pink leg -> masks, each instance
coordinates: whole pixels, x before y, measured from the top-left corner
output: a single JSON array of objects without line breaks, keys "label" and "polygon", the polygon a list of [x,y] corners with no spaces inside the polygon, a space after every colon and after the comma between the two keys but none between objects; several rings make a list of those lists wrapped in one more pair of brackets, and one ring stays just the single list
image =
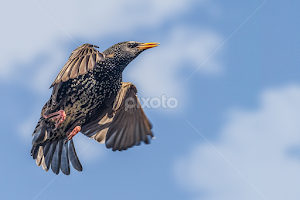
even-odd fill
[{"label": "pink leg", "polygon": [[66,116],[65,112],[64,110],[60,110],[58,111],[47,115],[43,115],[43,116],[45,119],[50,118],[54,121],[56,121],[55,128],[56,128],[65,120]]},{"label": "pink leg", "polygon": [[67,140],[66,138],[65,143],[73,138],[77,133],[81,131],[81,127],[80,126],[76,126],[72,131],[71,133],[67,134]]}]

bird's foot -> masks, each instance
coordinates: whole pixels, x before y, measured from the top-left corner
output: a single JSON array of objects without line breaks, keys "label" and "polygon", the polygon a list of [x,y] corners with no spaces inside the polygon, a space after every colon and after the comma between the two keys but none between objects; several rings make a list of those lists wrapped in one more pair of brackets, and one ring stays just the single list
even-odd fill
[{"label": "bird's foot", "polygon": [[63,142],[65,143],[73,138],[77,133],[81,131],[81,127],[80,126],[76,126],[72,131],[72,133],[71,131],[68,135],[67,133],[67,139]]},{"label": "bird's foot", "polygon": [[58,111],[47,115],[43,115],[43,116],[45,119],[49,118],[53,120],[54,121],[56,121],[55,126],[56,129],[65,119],[66,117],[65,111],[64,110],[60,110]]}]

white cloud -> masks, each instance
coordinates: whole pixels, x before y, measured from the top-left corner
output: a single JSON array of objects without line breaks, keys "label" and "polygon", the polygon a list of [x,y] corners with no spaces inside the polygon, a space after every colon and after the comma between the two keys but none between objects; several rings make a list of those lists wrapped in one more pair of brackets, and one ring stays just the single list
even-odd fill
[{"label": "white cloud", "polygon": [[[36,57],[40,53],[48,56],[48,61],[40,64],[39,68],[33,71],[33,80],[28,84],[41,93],[41,88],[51,83],[50,77],[53,79],[66,60],[69,53],[63,52],[63,42],[75,40],[79,38],[88,42],[97,38],[102,38],[120,35],[134,35],[137,29],[143,28],[152,30],[159,27],[174,17],[186,12],[195,5],[201,5],[209,10],[213,11],[210,4],[203,0],[199,1],[189,0],[163,1],[159,0],[149,1],[139,1],[135,0],[125,1],[120,0],[104,1],[95,1],[91,0],[82,2],[60,1],[55,0],[50,2],[44,1],[18,1],[17,7],[15,2],[8,2],[0,8],[1,17],[0,22],[3,26],[3,30],[0,35],[2,39],[0,53],[2,57],[0,68],[0,74],[1,80],[9,81],[14,74],[20,73],[19,69],[31,63]],[[150,89],[151,94],[160,94],[168,92],[174,96],[181,88],[176,87],[183,84],[176,83],[176,74],[179,68],[184,69],[185,65],[184,60],[188,60],[196,69],[220,43],[220,37],[215,33],[211,31],[201,31],[203,28],[195,28],[181,27],[177,26],[171,33],[170,30],[165,34],[170,34],[166,42],[162,41],[162,46],[156,49],[157,53],[153,54],[156,58],[156,62],[148,58],[142,60],[150,63],[137,72],[144,73],[151,69],[148,79],[154,76],[159,82],[155,85],[160,85],[161,89],[155,93]],[[214,73],[220,70],[220,65],[217,60],[212,58],[198,71]],[[143,90],[148,88],[149,82],[141,84]],[[168,83],[166,87],[161,83]],[[138,78],[136,82],[142,82]],[[158,73],[156,69],[162,70]],[[146,69],[149,65],[150,69]]]},{"label": "white cloud", "polygon": [[[198,73],[217,74],[221,71],[222,67],[218,60],[217,54],[209,59],[202,67],[201,65],[213,52],[222,43],[222,37],[210,30],[198,30],[194,28],[182,27],[177,27],[170,31],[169,37],[157,49],[147,51],[147,56],[141,56],[133,65],[129,66],[126,70],[129,75],[129,79],[134,83],[140,84],[138,86],[150,96],[159,97],[163,94],[165,94],[169,97],[173,96],[182,100],[184,96],[186,96],[185,80],[193,71],[200,67],[193,76],[197,76]],[[189,71],[185,77],[179,76],[182,71]],[[188,65],[192,65],[194,68],[188,68]]]},{"label": "white cloud", "polygon": [[[59,1],[55,0],[50,2],[33,0],[29,1],[8,2],[0,8],[0,22],[3,26],[1,33],[1,46],[0,53],[2,57],[0,68],[0,81],[18,81],[34,91],[50,96],[51,90],[47,90],[56,75],[66,61],[70,53],[65,51],[64,45],[73,40],[79,40],[89,42],[98,38],[103,38],[119,36],[130,37],[135,36],[137,29],[156,30],[166,41],[156,41],[162,43],[160,47],[146,52],[148,54],[135,61],[127,70],[130,75],[130,81],[137,85],[140,97],[159,97],[164,93],[168,98],[175,97],[179,99],[179,106],[184,105],[185,87],[184,88],[185,79],[178,80],[178,76],[181,70],[185,70],[187,62],[194,67],[191,71],[195,69],[217,48],[221,41],[221,37],[213,31],[205,30],[201,27],[180,26],[181,23],[175,23],[162,34],[161,26],[169,21],[176,20],[179,15],[184,13],[188,14],[189,9],[196,5],[201,5],[209,10],[210,4],[203,0],[197,1],[193,0],[139,1],[135,0],[125,1],[120,0],[104,1],[96,1],[90,0],[75,3],[67,0]],[[210,59],[199,69],[195,75],[200,72],[214,74],[219,73],[222,67],[215,56]],[[29,129],[29,121],[25,121],[20,129]],[[26,70],[30,71],[30,76],[25,76],[21,73]],[[37,61],[39,55],[46,56],[45,60]],[[101,52],[104,48],[99,43]],[[36,62],[41,62],[37,68]],[[171,109],[178,111],[179,109]]]},{"label": "white cloud", "polygon": [[[213,199],[247,200],[258,199],[271,199],[275,200],[288,199],[300,199],[300,191],[298,187],[300,184],[300,164],[299,160],[300,140],[300,85],[292,85],[277,89],[265,90],[260,97],[260,101],[259,108],[253,111],[238,109],[230,112],[228,124],[222,128],[219,139],[211,143],[228,161],[228,162],[213,148],[208,143],[202,143],[192,149],[189,154],[177,160],[174,171],[180,185],[191,191],[202,199],[208,200]],[[229,162],[253,185],[253,187],[228,163]],[[294,152],[292,150],[296,151],[298,155]],[[259,192],[264,196],[262,197]]]},{"label": "white cloud", "polygon": [[2,57],[0,69],[0,77],[5,78],[14,71],[13,66],[16,59],[24,63],[28,62],[39,52],[45,52],[52,57],[57,56],[55,45],[58,45],[61,40],[68,41],[78,38],[84,38],[88,39],[106,37],[113,35],[122,35],[134,32],[138,28],[146,27],[151,28],[158,26],[175,15],[183,12],[188,8],[192,6],[195,1],[189,0],[190,1],[181,0],[173,1],[169,0],[165,1],[156,0],[152,1],[139,1],[135,0],[125,1],[120,0],[102,1],[89,0],[75,3],[67,0],[61,1],[54,0],[50,2],[44,1],[33,0],[31,1],[18,1],[6,2],[6,4],[1,6],[0,11],[1,15],[0,22],[2,24],[0,53]]},{"label": "white cloud", "polygon": [[23,122],[22,121],[18,127],[17,131],[20,133],[21,139],[22,139],[27,143],[31,141],[32,139],[31,135],[33,132],[36,125],[38,121],[39,115],[35,116],[31,115],[32,116],[28,116]]},{"label": "white cloud", "polygon": [[[41,63],[42,66],[32,71],[31,79],[27,80],[26,84],[31,88],[36,91],[40,93],[49,93],[49,98],[51,90],[47,90],[53,81],[59,71],[59,69],[58,68],[62,66],[62,63],[65,63],[67,60],[70,52],[68,53],[64,51],[62,50],[64,49],[56,49],[55,53],[48,51],[48,54],[54,57],[56,58],[54,59],[49,59],[45,62]],[[57,67],[52,67],[55,66]]]}]

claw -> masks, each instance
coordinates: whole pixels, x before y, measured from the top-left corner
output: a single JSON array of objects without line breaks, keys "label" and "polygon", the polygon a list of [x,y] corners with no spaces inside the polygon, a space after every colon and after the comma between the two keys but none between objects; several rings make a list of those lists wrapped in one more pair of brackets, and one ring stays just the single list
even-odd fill
[{"label": "claw", "polygon": [[55,128],[56,128],[65,120],[66,116],[65,112],[64,110],[60,110],[58,111],[47,115],[43,115],[43,116],[45,119],[50,118],[54,121],[56,121]]},{"label": "claw", "polygon": [[72,131],[71,133],[67,134],[67,139],[63,142],[65,143],[73,138],[77,133],[81,131],[81,127],[80,126],[76,126]]}]

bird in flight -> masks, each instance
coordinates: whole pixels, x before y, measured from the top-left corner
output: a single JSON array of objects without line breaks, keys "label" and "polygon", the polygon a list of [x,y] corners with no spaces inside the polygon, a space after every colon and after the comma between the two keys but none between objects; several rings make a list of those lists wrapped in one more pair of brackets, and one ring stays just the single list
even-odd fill
[{"label": "bird in flight", "polygon": [[126,82],[122,82],[122,73],[126,66],[142,52],[147,49],[157,47],[160,43],[143,43],[132,41],[128,41],[115,44],[102,53],[95,49],[100,47],[89,44],[84,44],[75,49],[71,54],[67,62],[58,74],[49,88],[53,88],[51,97],[42,109],[41,115],[33,134],[31,156],[36,160],[36,164],[47,171],[51,168],[55,174],[59,174],[60,170],[66,175],[70,174],[70,162],[77,171],[82,171],[82,166],[77,156],[72,138],[79,132],[101,143],[105,143],[107,148],[112,148],[113,152],[117,150],[121,151],[143,142],[149,144],[151,139],[153,138],[152,127],[143,110],[137,97],[137,89],[132,83]]}]

